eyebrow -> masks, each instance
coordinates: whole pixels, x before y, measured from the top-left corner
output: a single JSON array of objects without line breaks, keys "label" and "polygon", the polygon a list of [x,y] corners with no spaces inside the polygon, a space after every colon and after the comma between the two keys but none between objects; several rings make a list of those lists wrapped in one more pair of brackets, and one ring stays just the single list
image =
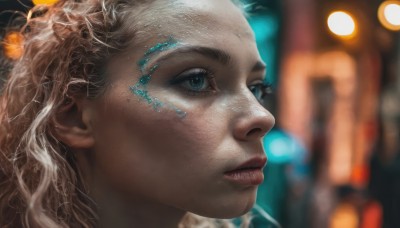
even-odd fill
[{"label": "eyebrow", "polygon": [[166,60],[167,59],[172,58],[181,54],[188,53],[197,53],[206,57],[217,61],[225,65],[229,64],[231,60],[231,56],[229,54],[222,50],[213,48],[198,46],[184,46],[173,50],[172,52],[165,55],[158,59],[157,62],[161,62]]},{"label": "eyebrow", "polygon": [[[230,55],[226,52],[220,49],[213,48],[200,46],[182,46],[163,56],[159,58],[156,62],[158,64],[168,59],[172,58],[181,54],[190,53],[197,53],[208,58],[215,60],[219,62],[224,65],[228,65],[231,61],[231,55]],[[257,62],[253,67],[251,71],[251,72],[255,72],[262,71],[266,70],[266,64],[261,61],[257,61]]]}]

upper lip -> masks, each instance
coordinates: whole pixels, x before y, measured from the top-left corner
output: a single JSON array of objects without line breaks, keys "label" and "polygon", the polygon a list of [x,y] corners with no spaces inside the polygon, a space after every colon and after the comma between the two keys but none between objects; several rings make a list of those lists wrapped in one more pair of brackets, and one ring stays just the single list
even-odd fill
[{"label": "upper lip", "polygon": [[248,160],[241,164],[235,168],[231,170],[226,172],[227,173],[236,171],[246,169],[263,169],[267,162],[267,158],[264,156],[260,157],[255,157]]}]

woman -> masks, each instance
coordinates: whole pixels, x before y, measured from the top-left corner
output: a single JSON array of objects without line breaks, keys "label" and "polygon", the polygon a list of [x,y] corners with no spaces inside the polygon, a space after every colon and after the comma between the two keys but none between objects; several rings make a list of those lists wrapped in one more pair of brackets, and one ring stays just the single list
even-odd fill
[{"label": "woman", "polygon": [[0,227],[178,227],[189,227],[207,220],[192,214],[213,218],[231,218],[243,215],[251,209],[255,200],[257,187],[263,181],[262,170],[266,161],[260,139],[274,126],[274,117],[260,104],[266,90],[264,83],[265,67],[261,60],[255,44],[253,34],[239,7],[230,0],[171,0],[62,0],[51,7],[38,7],[32,10],[27,24],[22,31],[25,39],[23,56],[15,63],[3,92],[0,111],[2,132],[0,140],[1,159],[0,188]]}]

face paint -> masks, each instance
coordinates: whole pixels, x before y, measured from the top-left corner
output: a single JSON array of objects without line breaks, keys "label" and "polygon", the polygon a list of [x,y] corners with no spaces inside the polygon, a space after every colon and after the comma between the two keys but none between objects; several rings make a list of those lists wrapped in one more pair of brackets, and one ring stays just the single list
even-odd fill
[{"label": "face paint", "polygon": [[139,60],[137,64],[142,74],[139,80],[134,86],[130,86],[130,90],[137,96],[148,103],[148,104],[152,106],[155,111],[160,112],[161,108],[165,107],[168,109],[174,110],[179,117],[183,119],[186,115],[186,112],[183,111],[171,104],[167,104],[167,105],[162,102],[157,98],[150,95],[147,89],[147,85],[148,85],[151,79],[152,75],[157,69],[159,65],[154,65],[146,74],[146,68],[152,56],[158,53],[174,48],[178,46],[178,42],[172,38],[163,43],[159,43],[152,47],[144,54],[143,58]]},{"label": "face paint", "polygon": [[[149,73],[141,76],[138,83],[136,83],[136,85],[130,87],[130,89],[134,94],[138,96],[144,100],[149,104],[153,104],[154,106],[153,102],[154,98],[152,98],[149,94],[147,90],[147,86],[151,79],[151,76],[154,72],[157,69],[158,65],[156,65],[150,69]],[[158,104],[157,107],[158,107],[162,105]],[[158,102],[156,103],[161,103],[159,102]],[[155,109],[158,110],[158,109],[159,108]]]},{"label": "face paint", "polygon": [[148,63],[153,55],[170,49],[174,48],[178,46],[178,42],[172,38],[168,38],[170,39],[165,42],[156,44],[156,45],[152,47],[144,54],[143,58],[139,60],[137,64],[138,64],[140,70],[144,75],[145,69]]}]

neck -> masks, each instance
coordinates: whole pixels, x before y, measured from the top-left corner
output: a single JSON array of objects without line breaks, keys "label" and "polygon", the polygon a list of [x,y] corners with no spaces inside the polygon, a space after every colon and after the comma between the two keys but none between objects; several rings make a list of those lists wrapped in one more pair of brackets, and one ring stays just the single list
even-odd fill
[{"label": "neck", "polygon": [[[82,158],[77,160],[80,161],[80,168],[82,171],[82,176],[90,190],[90,196],[97,202],[99,217],[99,227],[104,228],[128,228],[132,227],[151,228],[157,228],[161,227],[170,228],[176,228],[186,213],[185,211],[157,202],[144,197],[132,194],[128,194],[115,191],[107,181],[102,180],[96,177],[102,177],[101,173],[98,173],[89,162],[95,160],[92,158],[80,157]],[[81,154],[90,154],[88,153],[78,153]]]},{"label": "neck", "polygon": [[182,210],[143,198],[144,197],[138,197],[133,199],[129,196],[125,197],[120,194],[116,194],[115,192],[105,191],[102,193],[96,192],[96,201],[98,202],[100,219],[99,222],[100,227],[105,228],[128,228],[132,227],[155,228],[161,227],[170,228],[177,228],[179,223],[182,219],[186,212]]},{"label": "neck", "polygon": [[126,203],[116,202],[106,204],[100,210],[100,222],[99,220],[100,227],[107,228],[116,228],[114,227],[123,228],[135,227],[152,228],[164,227],[169,228],[177,228],[179,223],[186,212],[166,206],[157,204],[141,202],[133,202],[131,201],[130,205],[126,205]]}]

